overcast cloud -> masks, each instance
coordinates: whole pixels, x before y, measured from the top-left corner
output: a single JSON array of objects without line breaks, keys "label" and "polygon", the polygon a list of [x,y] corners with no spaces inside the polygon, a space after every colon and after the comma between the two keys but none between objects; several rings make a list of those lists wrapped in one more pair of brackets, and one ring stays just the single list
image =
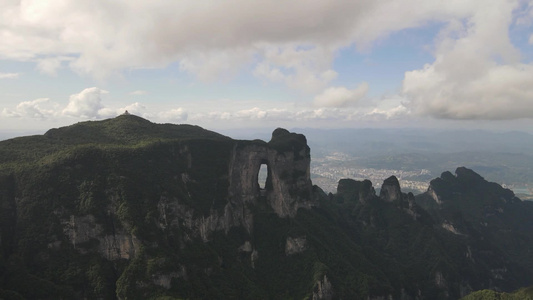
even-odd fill
[{"label": "overcast cloud", "polygon": [[[36,69],[45,74],[54,75],[62,68],[69,68],[81,74],[102,80],[131,69],[162,68],[172,64],[202,81],[231,80],[232,76],[247,67],[257,79],[282,84],[308,95],[309,107],[301,109],[247,107],[237,111],[189,112],[180,107],[166,112],[150,112],[153,116],[180,121],[202,117],[251,119],[255,120],[293,117],[330,118],[333,113],[346,117],[378,115],[390,118],[414,114],[453,119],[509,119],[533,117],[533,64],[523,60],[521,52],[511,42],[508,31],[512,25],[530,28],[533,17],[531,1],[509,0],[384,0],[294,1],[248,0],[211,1],[194,0],[172,1],[143,1],[5,0],[0,2],[0,59],[35,63]],[[432,46],[434,60],[417,70],[407,70],[399,94],[405,103],[384,109],[378,105],[368,110],[355,108],[373,87],[366,82],[353,82],[354,88],[331,84],[339,75],[332,65],[340,50],[370,51],[375,43],[400,30],[425,26],[436,23],[444,25]],[[104,90],[94,87],[71,96],[61,114],[74,117],[97,118],[109,116],[118,111],[103,105]],[[3,116],[32,116],[41,118],[51,114],[42,107],[44,101],[36,99],[2,111]],[[146,106],[136,103],[123,108],[144,115],[150,115]],[[18,78],[18,73],[0,73],[0,79]],[[131,95],[145,95],[140,89]],[[530,45],[533,35],[527,34]]]},{"label": "overcast cloud", "polygon": [[508,36],[508,29],[513,21],[512,12],[516,7],[511,1],[494,2],[478,9],[467,22],[450,22],[449,26],[442,31],[435,52],[435,63],[427,64],[423,69],[406,72],[402,91],[411,101],[410,106],[417,114],[427,114],[440,118],[465,119],[500,119],[533,118],[533,65],[521,63],[520,53],[511,43]]},{"label": "overcast cloud", "polygon": [[368,90],[368,84],[364,82],[356,88],[352,90],[348,90],[347,88],[343,87],[331,87],[325,90],[320,94],[316,96],[314,102],[315,106],[324,107],[341,107],[352,106],[356,105],[359,100],[363,98],[367,94]]},{"label": "overcast cloud", "polygon": [[0,71],[0,79],[14,79],[18,78],[20,74],[16,73],[1,73]]}]

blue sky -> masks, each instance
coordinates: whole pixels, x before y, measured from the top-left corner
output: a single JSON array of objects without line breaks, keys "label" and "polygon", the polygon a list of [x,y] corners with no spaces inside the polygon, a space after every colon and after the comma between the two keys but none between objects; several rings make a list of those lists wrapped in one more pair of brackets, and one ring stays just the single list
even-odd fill
[{"label": "blue sky", "polygon": [[0,130],[5,136],[26,132],[43,132],[50,128],[67,125],[81,121],[111,118],[126,110],[157,123],[191,123],[211,129],[297,127],[343,128],[350,127],[427,127],[478,128],[531,131],[533,114],[533,1],[507,0],[417,1],[413,0],[353,1],[176,1],[71,1],[67,0],[33,1],[3,0],[0,4]]}]

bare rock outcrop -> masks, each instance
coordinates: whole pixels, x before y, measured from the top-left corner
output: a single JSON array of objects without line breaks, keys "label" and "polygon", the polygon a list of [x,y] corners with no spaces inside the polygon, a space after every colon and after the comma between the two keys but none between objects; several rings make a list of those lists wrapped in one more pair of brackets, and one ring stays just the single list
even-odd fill
[{"label": "bare rock outcrop", "polygon": [[358,201],[363,204],[366,203],[377,196],[370,180],[359,181],[351,179],[340,179],[337,188],[337,196],[341,198],[343,202],[356,202]]},{"label": "bare rock outcrop", "polygon": [[288,256],[295,254],[300,253],[307,249],[307,240],[305,236],[303,237],[297,237],[293,238],[291,237],[287,237],[286,241],[285,250],[285,254]]},{"label": "bare rock outcrop", "polygon": [[97,223],[93,215],[78,216],[71,215],[69,220],[63,223],[63,229],[71,244],[82,253],[87,252],[85,244],[93,241],[97,243],[96,251],[108,260],[127,259],[133,259],[139,251],[140,243],[138,239],[123,229],[119,229],[115,232],[109,233],[104,233],[102,225]]},{"label": "bare rock outcrop", "polygon": [[[294,217],[299,208],[309,208],[315,205],[315,199],[312,195],[312,183],[310,179],[310,151],[305,136],[278,128],[273,132],[271,141],[265,142],[260,140],[248,141],[235,141],[229,157],[227,174],[219,175],[228,178],[229,184],[226,196],[220,196],[225,203],[222,209],[210,209],[207,214],[199,214],[193,206],[184,203],[177,198],[171,199],[163,197],[157,203],[160,216],[159,227],[164,228],[170,226],[187,228],[195,236],[200,236],[204,242],[210,240],[212,232],[223,231],[227,233],[232,227],[243,226],[250,234],[253,230],[253,218],[252,207],[270,208],[280,217]],[[258,181],[258,175],[262,164],[267,166],[267,177],[265,187],[261,188]],[[196,179],[183,172],[181,178],[185,186]],[[190,155],[185,155],[187,151],[182,151],[181,155],[187,157],[190,162]],[[189,161],[188,167],[192,166]]]},{"label": "bare rock outcrop", "polygon": [[[292,133],[279,128],[274,131],[270,142],[254,141],[250,142],[240,141],[235,145],[230,163],[229,176],[230,180],[229,197],[229,202],[233,205],[240,207],[246,212],[246,204],[258,204],[258,201],[263,201],[267,204],[281,217],[293,217],[299,208],[308,208],[314,205],[311,200],[312,186],[310,178],[310,150],[303,135]],[[267,176],[265,188],[261,189],[258,182],[258,174],[262,164],[267,166]]]},{"label": "bare rock outcrop", "polygon": [[391,176],[384,181],[381,188],[380,195],[379,197],[383,200],[387,202],[392,202],[403,199],[402,198],[402,193],[400,187],[399,181],[398,180],[395,176]]},{"label": "bare rock outcrop", "polygon": [[333,299],[334,294],[333,291],[331,282],[328,280],[327,275],[324,275],[324,276],[321,280],[317,281],[317,282],[313,291],[313,300],[323,300],[321,299],[328,300]]}]

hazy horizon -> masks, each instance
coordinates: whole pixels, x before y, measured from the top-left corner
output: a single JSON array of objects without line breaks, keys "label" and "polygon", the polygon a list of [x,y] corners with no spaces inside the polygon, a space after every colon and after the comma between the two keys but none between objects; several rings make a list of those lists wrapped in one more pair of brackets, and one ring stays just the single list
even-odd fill
[{"label": "hazy horizon", "polygon": [[[300,133],[304,134],[309,131],[321,131],[325,132],[338,131],[344,131],[375,130],[384,132],[391,131],[402,131],[407,132],[411,131],[418,132],[462,132],[466,133],[473,132],[483,132],[499,134],[514,133],[523,133],[529,135],[533,138],[533,128],[520,128],[516,129],[503,127],[504,128],[479,127],[481,128],[464,128],[460,126],[454,127],[388,127],[384,126],[380,127],[376,126],[372,127],[338,127],[334,128],[314,127],[302,127],[296,126],[292,127],[274,126],[254,127],[238,127],[222,128],[204,127],[202,128],[220,133],[235,139],[260,139],[269,140],[273,130],[279,127],[287,129],[292,132]],[[37,135],[42,135],[51,129],[73,125],[79,122],[105,120],[103,119],[95,120],[82,120],[63,125],[38,129],[0,129],[0,141],[18,137]],[[180,123],[162,122],[160,123],[183,124],[197,125],[186,122]]]}]

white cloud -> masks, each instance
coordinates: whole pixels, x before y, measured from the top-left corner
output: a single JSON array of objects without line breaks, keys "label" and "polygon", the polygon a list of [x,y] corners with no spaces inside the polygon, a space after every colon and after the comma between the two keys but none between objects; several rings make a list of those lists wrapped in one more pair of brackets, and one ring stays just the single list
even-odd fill
[{"label": "white cloud", "polygon": [[[29,0],[0,2],[0,60],[34,61],[38,70],[52,75],[62,66],[98,78],[125,70],[174,66],[203,80],[226,79],[245,67],[260,79],[284,84],[292,88],[319,95],[314,99],[317,106],[342,107],[353,105],[366,94],[367,84],[352,90],[342,87],[332,87],[339,74],[333,68],[333,62],[340,51],[351,48],[366,51],[376,42],[397,31],[434,24],[448,24],[435,41],[434,62],[405,74],[402,91],[409,100],[408,109],[416,113],[445,118],[480,118],[493,119],[531,117],[532,64],[521,62],[520,52],[511,44],[508,32],[511,24],[530,27],[533,17],[533,4],[518,0],[467,0],[405,0],[317,1],[297,0],[286,2],[263,0],[232,0],[208,3],[195,0],[169,1],[121,1]],[[110,115],[116,110],[102,106],[100,99],[101,95],[94,92],[71,99],[63,114],[93,118]],[[270,118],[274,113],[267,108],[258,111],[213,113],[212,116]],[[16,73],[0,73],[0,78],[16,78]],[[318,111],[316,117],[327,111]],[[528,41],[533,43],[533,34]]]},{"label": "white cloud", "polygon": [[354,107],[344,108],[325,107],[313,109],[303,108],[295,108],[291,109],[281,108],[265,108],[255,107],[248,109],[233,111],[213,111],[205,113],[190,113],[189,120],[194,122],[228,126],[240,127],[244,125],[249,126],[294,126],[294,122],[298,122],[299,126],[325,126],[329,127],[341,124],[352,126],[354,121],[369,121],[400,118],[408,113],[406,108],[398,106],[393,108],[383,108],[371,110],[367,109],[363,110]]},{"label": "white cloud", "polygon": [[[260,126],[294,126],[294,121],[303,126],[332,126],[336,124],[352,124],[351,121],[394,119],[405,115],[405,108],[398,104],[402,98],[381,101],[379,108],[343,107],[345,108],[327,107],[312,109],[296,105],[290,106],[279,103],[284,108],[272,107],[272,102],[252,101],[242,101],[240,105],[230,107],[222,106],[227,110],[213,111],[205,110],[208,105],[204,103],[200,103],[195,107],[184,108],[160,107],[156,110],[137,102],[120,107],[104,105],[101,96],[107,92],[95,87],[86,89],[79,93],[71,95],[67,105],[61,105],[46,98],[22,102],[12,109],[5,108],[0,111],[0,116],[8,118],[23,118],[43,120],[51,120],[68,124],[70,117],[81,119],[88,119],[113,118],[127,110],[130,114],[137,115],[150,120],[160,122],[180,123],[186,121],[190,121],[195,124],[223,127]],[[243,109],[243,105],[253,105],[258,105]],[[223,101],[232,102],[228,98]]]},{"label": "white cloud", "polygon": [[406,102],[405,98],[399,95],[388,95],[390,96],[385,96],[380,99],[372,99],[371,103],[367,103],[364,108],[359,110],[359,114],[357,116],[353,116],[356,118],[375,121],[384,121],[412,119],[417,116],[412,115],[410,108],[406,106]]},{"label": "white cloud", "polygon": [[514,13],[516,14],[516,19],[515,24],[519,26],[530,26],[533,22],[533,2],[529,1],[524,9],[520,10],[516,10]]},{"label": "white cloud", "polygon": [[149,118],[152,116],[148,113],[146,113],[146,106],[138,102],[133,103],[120,108],[117,110],[117,114],[121,114],[127,111],[131,114],[134,115],[140,116],[144,118]]},{"label": "white cloud", "polygon": [[115,109],[107,107],[103,107],[97,111],[97,117],[95,118],[111,118],[121,114],[124,113],[124,110]]},{"label": "white cloud", "polygon": [[53,105],[48,98],[41,98],[30,101],[24,101],[19,103],[14,110],[10,110],[5,108],[2,111],[1,115],[5,117],[16,118],[30,118],[39,119],[43,120],[55,115],[55,110],[51,106]]},{"label": "white cloud", "polygon": [[139,96],[148,94],[148,92],[143,90],[138,90],[131,92],[128,94],[135,96]]},{"label": "white cloud", "polygon": [[410,112],[408,108],[402,105],[397,106],[389,109],[385,109],[375,108],[369,112],[364,114],[365,117],[368,117],[372,119],[383,120],[387,120],[395,118],[400,118],[405,116],[409,114]]},{"label": "white cloud", "polygon": [[429,115],[439,118],[462,119],[509,119],[533,117],[533,65],[521,63],[519,51],[511,44],[507,31],[512,21],[512,14],[516,3],[505,1],[483,6],[463,25],[453,22],[439,37],[433,63],[425,65],[423,69],[406,72],[403,84],[403,93],[411,101],[408,105],[412,111],[421,115]]},{"label": "white cloud", "polygon": [[0,79],[15,79],[19,78],[20,74],[18,73],[1,73],[0,71]]},{"label": "white cloud", "polygon": [[[41,98],[30,101],[26,101],[20,102],[14,109],[4,108],[0,111],[1,117],[16,118],[29,118],[45,120],[45,119],[66,120],[64,117],[70,117],[86,119],[92,119],[111,118],[121,114],[126,110],[132,114],[140,116],[144,118],[151,119],[153,116],[143,104],[136,102],[119,108],[106,106],[102,103],[102,95],[109,93],[96,87],[83,89],[80,93],[71,95],[66,106],[61,105],[57,102],[53,102],[48,98]],[[166,113],[174,116],[174,119],[178,120],[179,110],[170,110],[160,114]],[[186,119],[187,113],[182,113],[181,117]]]},{"label": "white cloud", "polygon": [[283,82],[293,88],[313,93],[321,90],[329,83],[337,77],[337,72],[331,69],[331,65],[334,57],[335,49],[330,47],[320,47],[309,45],[305,47],[295,44],[296,45],[279,46],[265,45],[262,54],[262,60],[256,66],[253,72],[254,76],[276,82]]},{"label": "white cloud", "polygon": [[312,121],[331,120],[335,119],[337,120],[341,120],[346,117],[346,112],[335,108],[318,108],[320,109],[308,110],[302,110],[295,113],[295,119],[302,121]]},{"label": "white cloud", "polygon": [[46,58],[38,59],[37,62],[37,69],[41,72],[50,75],[56,75],[59,68],[61,68],[63,62],[72,60],[71,58],[67,57],[48,57]]},{"label": "white cloud", "polygon": [[274,82],[282,82],[286,79],[286,75],[278,68],[274,67],[269,64],[265,62],[260,62],[262,63],[257,64],[253,72],[253,76],[264,78]]},{"label": "white cloud", "polygon": [[477,0],[428,1],[408,0],[315,1],[299,0],[284,2],[265,0],[252,1],[238,0],[206,3],[198,0],[168,1],[90,1],[60,0],[34,1],[5,1],[0,4],[0,24],[2,28],[0,50],[0,58],[27,61],[37,61],[39,70],[53,74],[64,61],[75,71],[100,78],[126,69],[164,67],[176,62],[181,70],[191,73],[203,80],[225,79],[247,64],[254,64],[255,75],[266,80],[282,81],[290,87],[316,93],[324,89],[337,75],[331,64],[339,50],[354,46],[363,49],[370,47],[375,40],[385,37],[394,31],[420,26],[428,22],[468,17],[481,7],[488,6],[485,1]]},{"label": "white cloud", "polygon": [[109,112],[107,111],[101,102],[101,96],[108,93],[107,91],[100,89],[96,87],[87,88],[77,94],[74,94],[69,97],[69,102],[67,106],[63,109],[62,114],[74,117],[91,118],[96,118],[100,117],[100,110],[105,113]]},{"label": "white cloud", "polygon": [[408,72],[404,83],[404,93],[413,100],[409,105],[417,114],[427,114],[439,118],[462,119],[505,119],[528,118],[533,117],[533,66],[523,64],[498,66],[494,64],[488,66],[487,70],[472,80],[460,81],[455,78],[444,75],[435,70],[436,66],[427,66],[424,70]]},{"label": "white cloud", "polygon": [[180,108],[176,108],[158,113],[159,117],[166,121],[177,122],[182,122],[187,120],[188,118],[188,114],[183,108],[179,107]]},{"label": "white cloud", "polygon": [[240,110],[235,113],[235,117],[245,119],[258,120],[262,120],[267,118],[268,114],[268,112],[257,107],[252,108],[244,110]]},{"label": "white cloud", "polygon": [[182,58],[179,65],[180,70],[189,72],[193,74],[202,81],[213,81],[217,79],[229,79],[241,67],[250,61],[252,56],[248,50],[238,49],[212,51],[208,52],[201,52],[187,55]]},{"label": "white cloud", "polygon": [[357,87],[357,88],[350,90],[345,87],[332,87],[328,88],[314,98],[314,105],[320,107],[344,107],[354,105],[367,94],[369,88],[368,83],[364,82]]},{"label": "white cloud", "polygon": [[189,119],[193,121],[201,121],[205,119],[211,120],[234,121],[238,122],[247,121],[287,121],[294,120],[294,113],[286,109],[274,108],[264,108],[255,107],[248,109],[243,109],[235,111],[213,111],[205,113],[194,113]]}]

